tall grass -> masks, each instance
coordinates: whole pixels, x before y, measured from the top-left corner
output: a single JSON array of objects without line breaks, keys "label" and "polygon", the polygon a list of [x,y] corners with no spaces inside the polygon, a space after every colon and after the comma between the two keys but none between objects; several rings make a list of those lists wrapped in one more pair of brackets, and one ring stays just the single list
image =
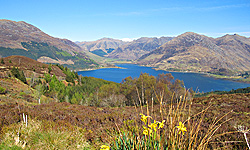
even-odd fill
[{"label": "tall grass", "polygon": [[34,149],[38,150],[51,149],[90,149],[90,145],[86,141],[84,134],[85,131],[81,128],[74,126],[66,125],[64,126],[58,125],[53,122],[33,120],[30,120],[27,127],[25,125],[23,122],[4,127],[3,130],[3,135],[1,143],[5,143],[0,145],[3,149]]},{"label": "tall grass", "polygon": [[[186,90],[186,94],[177,99],[174,98],[174,94],[169,102],[163,100],[163,97],[157,97],[160,104],[160,107],[153,106],[153,102],[150,107],[148,104],[145,111],[142,106],[140,110],[141,116],[141,121],[133,123],[125,123],[126,128],[122,127],[118,128],[119,134],[116,139],[111,145],[111,149],[115,149],[119,150],[124,149],[136,149],[140,150],[161,149],[185,149],[189,150],[194,149],[199,150],[208,149],[212,149],[210,143],[213,139],[224,134],[216,134],[216,132],[221,125],[230,119],[225,119],[228,113],[219,118],[214,117],[214,119],[209,121],[209,123],[204,123],[204,117],[206,113],[209,108],[209,106],[203,108],[203,110],[193,115],[192,110],[192,99],[187,96],[188,92]],[[206,129],[203,128],[204,124],[206,124]],[[157,108],[159,109],[159,113],[157,113]]]}]

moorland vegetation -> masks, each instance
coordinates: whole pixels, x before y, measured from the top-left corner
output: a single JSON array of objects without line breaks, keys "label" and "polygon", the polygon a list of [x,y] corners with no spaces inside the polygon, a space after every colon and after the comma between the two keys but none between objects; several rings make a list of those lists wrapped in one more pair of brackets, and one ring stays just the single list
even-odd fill
[{"label": "moorland vegetation", "polygon": [[[151,149],[247,149],[247,143],[244,137],[247,137],[250,118],[249,114],[250,110],[250,93],[240,93],[240,91],[247,91],[247,89],[235,90],[230,93],[221,93],[221,95],[214,93],[207,93],[207,95],[197,98],[193,98],[195,93],[191,90],[184,89],[184,82],[177,79],[175,81],[171,74],[161,74],[157,77],[143,73],[137,78],[126,77],[120,84],[90,77],[83,77],[68,68],[61,65],[46,65],[46,71],[40,76],[33,76],[25,77],[26,81],[19,80],[16,72],[24,72],[20,66],[10,68],[8,76],[0,78],[0,117],[0,149],[101,149]],[[63,72],[64,76],[57,76],[53,73],[55,68],[59,68]],[[7,63],[14,64],[9,62],[5,61]]]}]

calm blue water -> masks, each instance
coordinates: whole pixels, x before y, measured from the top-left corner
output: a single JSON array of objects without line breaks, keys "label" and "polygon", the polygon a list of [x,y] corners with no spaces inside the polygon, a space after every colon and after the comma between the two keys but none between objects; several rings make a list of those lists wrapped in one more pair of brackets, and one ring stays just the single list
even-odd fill
[{"label": "calm blue water", "polygon": [[189,73],[171,72],[159,70],[155,70],[150,67],[138,66],[139,65],[129,64],[118,64],[115,66],[121,67],[126,69],[111,68],[107,68],[95,70],[87,71],[79,71],[78,74],[83,76],[87,76],[99,78],[110,81],[113,81],[119,83],[125,78],[129,76],[134,77],[132,78],[139,77],[141,73],[148,73],[149,75],[158,76],[158,74],[165,73],[171,73],[174,77],[175,79],[179,79],[184,81],[184,84],[186,88],[190,88],[192,87],[195,91],[196,89],[200,92],[207,92],[219,90],[222,91],[228,91],[232,89],[244,88],[250,86],[250,84],[237,82],[226,80],[217,79],[209,77],[206,77],[201,74],[195,73]]}]

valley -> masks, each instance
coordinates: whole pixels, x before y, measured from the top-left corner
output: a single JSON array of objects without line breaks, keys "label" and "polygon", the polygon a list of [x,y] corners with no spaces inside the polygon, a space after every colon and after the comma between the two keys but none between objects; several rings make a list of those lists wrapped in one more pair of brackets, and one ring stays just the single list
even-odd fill
[{"label": "valley", "polygon": [[[103,38],[96,41],[74,42],[69,40],[52,37],[36,27],[23,21],[15,21],[0,19],[0,133],[0,149],[105,149],[167,149],[248,149],[245,138],[250,136],[245,134],[248,130],[250,118],[250,97],[248,84],[243,82],[249,82],[250,61],[250,39],[236,34],[214,38],[191,32],[187,32],[175,37],[142,37],[129,42],[110,38]],[[194,82],[199,82],[199,86],[209,86],[206,90],[196,91]],[[202,73],[215,78],[204,77],[196,73]],[[106,75],[116,80],[102,79]],[[240,82],[227,81],[217,78],[235,80]],[[101,77],[92,77],[97,74]],[[188,76],[183,72],[189,72]],[[210,90],[214,86],[216,90]],[[88,76],[87,73],[93,74]]]}]

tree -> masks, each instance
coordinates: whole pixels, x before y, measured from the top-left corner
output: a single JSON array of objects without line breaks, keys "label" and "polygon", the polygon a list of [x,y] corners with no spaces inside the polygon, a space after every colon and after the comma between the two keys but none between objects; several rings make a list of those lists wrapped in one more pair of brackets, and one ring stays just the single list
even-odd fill
[{"label": "tree", "polygon": [[44,77],[45,80],[47,84],[48,83],[51,81],[51,77],[50,74],[46,74],[45,72]]},{"label": "tree", "polygon": [[45,90],[44,86],[41,84],[39,84],[35,87],[38,93],[37,92],[38,102],[40,105],[40,99],[43,94],[44,94]]},{"label": "tree", "polygon": [[66,76],[65,80],[68,82],[72,82],[71,83],[75,84],[74,79],[74,73],[72,73],[69,69],[63,73],[67,74],[66,75]]},{"label": "tree", "polygon": [[175,93],[175,98],[179,98],[177,97],[185,93],[185,89],[183,86],[183,81],[178,80],[178,79],[173,82],[174,78],[170,73],[168,74],[159,74],[157,78],[146,73],[142,73],[138,78],[127,77],[122,81],[120,91],[121,89],[121,93],[125,95],[126,99],[126,105],[143,105],[157,103],[162,103],[172,98],[173,93]]},{"label": "tree", "polygon": [[110,83],[112,84],[105,84],[100,87],[99,92],[99,94],[98,92],[100,98],[106,98],[110,96],[110,95],[117,94],[119,93],[119,89],[117,85],[114,83]]},{"label": "tree", "polygon": [[48,73],[51,73],[52,70],[51,63],[48,68]]},{"label": "tree", "polygon": [[70,101],[71,104],[78,104],[78,102],[75,96],[73,96]]},{"label": "tree", "polygon": [[20,80],[24,83],[27,84],[26,78],[23,71],[20,72],[18,68],[13,67],[11,71],[12,75]]},{"label": "tree", "polygon": [[3,58],[1,58],[1,64],[5,64]]},{"label": "tree", "polygon": [[26,78],[24,74],[23,69],[20,74],[19,72],[20,76],[19,78],[23,83],[27,84]]},{"label": "tree", "polygon": [[126,98],[127,99],[125,103],[126,103],[127,106],[133,106],[134,104],[138,104],[137,103],[136,99],[138,98],[136,92],[135,85],[136,79],[134,79],[131,77],[126,77],[126,78],[122,80],[121,84],[121,88],[120,89],[122,94],[124,94]]},{"label": "tree", "polygon": [[11,69],[11,71],[12,75],[17,78],[21,77],[20,76],[20,74],[18,68],[14,67]]},{"label": "tree", "polygon": [[142,73],[139,77],[136,82],[136,90],[139,97],[140,94],[141,103],[140,101],[141,105],[144,105],[148,103],[151,98],[153,94],[153,92],[154,92],[152,87],[154,87],[156,82],[156,78],[155,77],[151,75],[151,76],[147,73]]}]

